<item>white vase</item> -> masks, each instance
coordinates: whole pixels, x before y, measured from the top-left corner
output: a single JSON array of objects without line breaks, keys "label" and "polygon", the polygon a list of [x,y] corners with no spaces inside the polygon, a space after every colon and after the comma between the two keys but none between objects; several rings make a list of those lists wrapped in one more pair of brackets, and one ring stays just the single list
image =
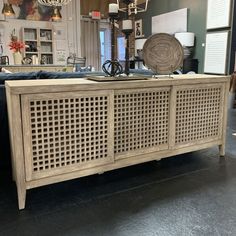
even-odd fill
[{"label": "white vase", "polygon": [[17,65],[22,64],[22,54],[18,51],[13,53],[14,64]]}]

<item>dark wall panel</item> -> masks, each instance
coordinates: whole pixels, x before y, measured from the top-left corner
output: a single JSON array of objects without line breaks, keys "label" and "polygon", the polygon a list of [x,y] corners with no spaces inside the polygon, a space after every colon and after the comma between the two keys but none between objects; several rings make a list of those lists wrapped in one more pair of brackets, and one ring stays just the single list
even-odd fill
[{"label": "dark wall panel", "polygon": [[202,45],[202,43],[205,43],[206,25],[207,0],[151,0],[148,7],[148,11],[139,15],[138,17],[143,19],[143,30],[146,37],[151,35],[151,28],[152,16],[154,16],[176,10],[184,8],[188,8],[188,31],[196,34],[195,56],[193,56],[199,60],[199,73],[203,73],[204,53],[205,49]]},{"label": "dark wall panel", "polygon": [[233,73],[234,71],[235,58],[236,46],[236,5],[234,2],[233,16],[234,16],[232,20],[232,36],[231,47],[230,64],[230,73]]}]

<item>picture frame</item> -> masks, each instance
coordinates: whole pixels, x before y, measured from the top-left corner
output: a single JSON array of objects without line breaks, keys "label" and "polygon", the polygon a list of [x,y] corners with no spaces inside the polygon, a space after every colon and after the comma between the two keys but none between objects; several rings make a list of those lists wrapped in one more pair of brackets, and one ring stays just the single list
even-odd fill
[{"label": "picture frame", "polygon": [[139,38],[144,37],[143,33],[142,24],[142,19],[135,21],[135,38]]},{"label": "picture frame", "polygon": [[206,26],[207,30],[216,29],[221,28],[230,27],[231,23],[231,12],[233,8],[233,1],[231,0],[208,0],[207,5],[207,15]]},{"label": "picture frame", "polygon": [[227,65],[228,51],[229,35],[229,31],[225,30],[227,31],[222,31],[210,32],[206,34],[205,59],[204,57],[204,73],[211,74],[218,74],[223,75],[227,74]]}]

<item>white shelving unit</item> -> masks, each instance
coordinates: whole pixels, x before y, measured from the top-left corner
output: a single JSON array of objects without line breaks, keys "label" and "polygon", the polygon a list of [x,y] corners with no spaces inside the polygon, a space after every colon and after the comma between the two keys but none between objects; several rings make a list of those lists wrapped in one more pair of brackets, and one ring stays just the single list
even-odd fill
[{"label": "white shelving unit", "polygon": [[53,48],[53,33],[52,29],[48,28],[22,28],[22,40],[27,46],[23,52],[23,56],[26,57],[33,59],[33,56],[37,56],[39,64],[54,64],[53,57],[54,57]]}]

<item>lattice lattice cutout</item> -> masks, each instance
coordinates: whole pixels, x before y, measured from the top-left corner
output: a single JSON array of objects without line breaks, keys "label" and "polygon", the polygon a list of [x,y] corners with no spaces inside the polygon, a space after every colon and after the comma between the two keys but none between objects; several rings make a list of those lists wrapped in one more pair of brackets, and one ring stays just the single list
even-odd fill
[{"label": "lattice lattice cutout", "polygon": [[103,163],[111,162],[111,154],[108,147],[109,134],[108,127],[110,120],[108,112],[109,102],[109,95],[91,95],[77,96],[73,95],[60,98],[54,94],[50,99],[40,97],[40,94],[33,97],[28,98],[29,120],[29,128],[31,131],[31,152],[28,158],[31,163],[32,173],[48,172],[70,166],[83,167],[97,165]]},{"label": "lattice lattice cutout", "polygon": [[221,120],[221,106],[223,89],[219,86],[213,86],[215,87],[195,88],[186,88],[177,90],[176,99],[176,119],[175,144],[181,144],[199,140],[206,140],[210,138],[217,138],[220,134],[222,125]]},{"label": "lattice lattice cutout", "polygon": [[134,91],[133,90],[127,91],[120,91],[115,93],[114,105],[115,109],[114,111],[115,133],[114,131],[115,141],[114,146],[115,154],[125,154],[130,155],[137,150],[145,149],[147,152],[151,149],[159,149],[166,148],[168,144],[169,108],[169,97],[170,93],[169,88],[163,88],[162,90],[158,90]]}]

